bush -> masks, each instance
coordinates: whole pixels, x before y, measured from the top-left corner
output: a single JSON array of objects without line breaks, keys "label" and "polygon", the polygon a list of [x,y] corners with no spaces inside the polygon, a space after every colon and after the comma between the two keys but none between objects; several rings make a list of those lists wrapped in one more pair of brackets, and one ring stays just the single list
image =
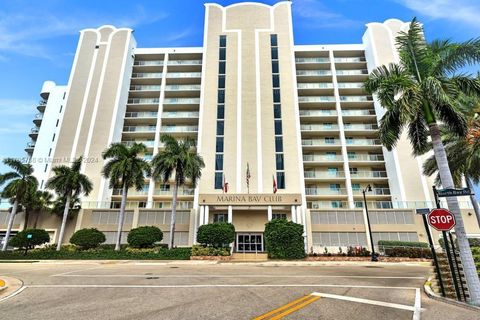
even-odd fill
[{"label": "bush", "polygon": [[[50,237],[47,231],[43,229],[28,229],[18,233],[9,240],[9,245],[13,247],[21,248],[27,250],[35,247],[35,246],[44,244],[50,242]],[[26,237],[30,234],[30,238]]]},{"label": "bush", "polygon": [[355,247],[349,246],[347,252],[347,256],[360,257],[366,257],[371,255],[371,252],[364,247],[359,246]]},{"label": "bush", "polygon": [[230,247],[217,248],[213,247],[207,247],[199,245],[194,245],[192,248],[192,256],[230,256]]},{"label": "bush", "polygon": [[232,223],[215,223],[203,225],[198,228],[197,237],[198,242],[205,246],[212,246],[216,248],[228,247],[230,243],[234,242],[235,238],[235,229]]},{"label": "bush", "polygon": [[419,258],[425,258],[430,259],[432,258],[432,254],[430,249],[429,248],[407,247],[387,247],[389,248],[385,248],[385,255],[391,257],[398,257]]},{"label": "bush", "polygon": [[418,242],[398,241],[393,241],[381,240],[377,242],[379,246],[390,247],[409,247],[424,248],[428,248],[430,244],[423,242]]},{"label": "bush", "polygon": [[161,230],[154,226],[143,226],[131,230],[128,234],[127,241],[130,246],[136,248],[147,248],[152,247],[156,242],[160,242],[163,238],[163,234]]},{"label": "bush", "polygon": [[305,257],[303,230],[303,225],[282,219],[275,219],[268,222],[265,226],[265,246],[269,258],[278,259],[301,259]]},{"label": "bush", "polygon": [[88,249],[95,248],[106,241],[106,237],[105,237],[104,233],[95,228],[85,229],[81,229],[75,232],[70,239],[70,243],[80,247],[82,249]]}]

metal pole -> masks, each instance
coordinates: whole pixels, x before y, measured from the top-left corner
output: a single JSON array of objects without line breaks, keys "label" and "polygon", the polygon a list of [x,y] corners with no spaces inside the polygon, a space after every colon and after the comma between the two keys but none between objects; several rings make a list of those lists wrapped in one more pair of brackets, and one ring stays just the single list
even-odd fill
[{"label": "metal pole", "polygon": [[460,274],[459,262],[456,256],[456,250],[453,238],[451,232],[448,232],[448,234],[452,248],[453,255],[455,264],[456,265],[456,269],[458,273],[458,276],[463,297],[464,301],[467,301],[466,297],[465,288],[463,284],[462,278]]},{"label": "metal pole", "polygon": [[456,274],[451,255],[450,249],[449,240],[447,236],[446,231],[442,231],[443,238],[444,240],[447,257],[451,273],[452,279],[454,286],[457,299],[457,300],[461,301],[461,297],[456,276]]},{"label": "metal pole", "polygon": [[367,222],[371,244],[372,249],[371,256],[371,261],[375,261],[374,262],[378,261],[377,257],[376,256],[374,245],[372,233],[371,226],[369,218],[368,207],[366,199],[366,193],[365,189],[361,192],[363,192],[364,204],[366,212]]},{"label": "metal pole", "polygon": [[445,297],[445,291],[441,274],[439,266],[435,249],[433,243],[428,224],[426,217],[426,215],[422,214],[422,217],[424,224],[427,236],[432,253],[439,283],[442,296]]}]

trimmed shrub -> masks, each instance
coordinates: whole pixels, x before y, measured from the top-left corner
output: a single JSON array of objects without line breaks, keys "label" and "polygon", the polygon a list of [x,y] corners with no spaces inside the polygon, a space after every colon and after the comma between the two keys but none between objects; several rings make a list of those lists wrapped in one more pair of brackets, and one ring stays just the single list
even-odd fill
[{"label": "trimmed shrub", "polygon": [[393,241],[381,240],[377,242],[379,246],[390,247],[411,247],[424,248],[428,248],[430,244],[423,242],[418,242],[398,241]]},{"label": "trimmed shrub", "polygon": [[232,223],[214,223],[210,224],[203,225],[198,228],[197,235],[197,241],[201,244],[205,246],[212,246],[218,248],[228,247],[230,243],[234,242],[235,238],[235,229]]},{"label": "trimmed shrub", "polygon": [[[50,238],[48,232],[43,229],[28,229],[18,233],[9,240],[9,246],[15,247],[27,250],[35,247],[35,246],[44,244],[49,242]],[[30,238],[27,236],[30,235]]]},{"label": "trimmed shrub", "polygon": [[81,229],[75,232],[70,239],[70,243],[75,245],[83,249],[88,249],[95,248],[106,241],[106,237],[105,237],[104,233],[95,228],[85,229]]},{"label": "trimmed shrub", "polygon": [[230,256],[230,247],[217,248],[213,247],[207,247],[199,245],[194,245],[192,248],[192,256]]},{"label": "trimmed shrub", "polygon": [[385,255],[391,257],[397,257],[420,258],[432,259],[432,254],[430,249],[429,248],[407,247],[387,247],[389,248],[385,248]]},{"label": "trimmed shrub", "polygon": [[275,219],[268,222],[265,226],[265,230],[264,234],[265,238],[265,246],[269,258],[278,259],[301,259],[305,257],[303,230],[303,226],[285,219]]},{"label": "trimmed shrub", "polygon": [[154,226],[143,226],[131,230],[128,234],[127,241],[129,245],[134,248],[148,248],[152,247],[156,242],[160,242],[163,238],[163,234],[161,230]]}]

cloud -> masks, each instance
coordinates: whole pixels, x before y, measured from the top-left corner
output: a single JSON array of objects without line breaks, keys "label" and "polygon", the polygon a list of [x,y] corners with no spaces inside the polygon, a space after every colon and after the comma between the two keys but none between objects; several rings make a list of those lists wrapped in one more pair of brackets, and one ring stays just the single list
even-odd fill
[{"label": "cloud", "polygon": [[480,29],[479,19],[480,13],[480,2],[477,0],[427,0],[429,1],[421,0],[395,0],[395,1],[412,10],[418,13],[419,15],[429,17],[433,19],[443,19],[457,22],[458,23],[467,24],[476,29]]},{"label": "cloud", "polygon": [[53,39],[58,37],[78,34],[81,29],[98,26],[105,24],[110,24],[120,27],[135,27],[141,25],[149,24],[164,18],[168,15],[164,13],[151,13],[146,11],[142,6],[138,6],[127,15],[97,14],[90,11],[68,10],[70,11],[53,13],[47,8],[41,9],[40,7],[33,7],[14,12],[0,11],[0,56],[2,60],[7,59],[9,54],[17,54],[48,59],[53,59],[51,47],[46,43],[49,39]]},{"label": "cloud", "polygon": [[37,112],[36,105],[39,101],[28,99],[0,99],[0,114],[2,117],[9,116],[17,116],[30,115],[32,116]]},{"label": "cloud", "polygon": [[360,24],[362,22],[348,18],[341,14],[332,11],[326,8],[322,1],[316,0],[296,0],[292,6],[293,13],[294,15],[306,20],[315,20],[315,22],[308,21],[308,25],[313,28],[339,28],[343,27],[345,28]]}]

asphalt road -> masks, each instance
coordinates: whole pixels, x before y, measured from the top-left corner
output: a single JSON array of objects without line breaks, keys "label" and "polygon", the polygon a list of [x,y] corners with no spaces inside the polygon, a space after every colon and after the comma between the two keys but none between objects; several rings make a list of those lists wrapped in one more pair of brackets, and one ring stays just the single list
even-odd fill
[{"label": "asphalt road", "polygon": [[24,283],[23,290],[16,295],[0,302],[0,319],[171,319],[257,319],[261,320],[284,319],[430,319],[480,319],[479,313],[430,299],[424,295],[422,287],[429,271],[428,267],[415,265],[393,264],[294,266],[285,266],[227,263],[219,264],[167,263],[131,263],[70,263],[66,264],[36,263],[0,263],[0,274],[21,279]]}]

